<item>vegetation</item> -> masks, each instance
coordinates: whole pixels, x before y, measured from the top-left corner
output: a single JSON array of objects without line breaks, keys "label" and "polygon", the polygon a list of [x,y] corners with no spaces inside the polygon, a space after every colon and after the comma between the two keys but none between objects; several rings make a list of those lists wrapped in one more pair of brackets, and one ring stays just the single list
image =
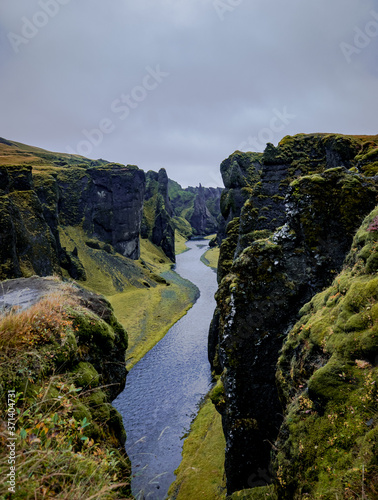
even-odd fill
[{"label": "vegetation", "polygon": [[[96,370],[87,360],[85,322],[78,322],[78,318],[86,316],[93,334],[91,344],[96,352],[97,345],[104,358],[104,350],[101,342],[105,331],[111,335],[109,349],[120,349],[120,335],[125,333],[108,309],[107,316],[108,324],[82,305],[76,287],[50,280],[55,285],[53,291],[27,310],[12,309],[0,315],[0,405],[4,418],[0,424],[0,468],[3,479],[10,472],[9,438],[14,427],[15,441],[16,493],[9,491],[10,484],[4,480],[0,486],[0,497],[6,499],[36,499],[55,498],[63,500],[129,498],[130,490],[127,479],[130,473],[130,467],[123,449],[125,437],[120,416],[110,404],[109,388],[99,386],[107,380],[108,375]],[[100,362],[96,364],[96,356],[92,350],[91,360],[100,371]],[[12,391],[13,398],[9,399],[8,391]]]},{"label": "vegetation", "polygon": [[356,235],[347,262],[348,266],[338,275],[331,286],[314,297],[301,311],[301,319],[291,331],[285,344],[279,361],[277,375],[282,399],[286,406],[285,420],[279,438],[275,464],[279,483],[280,498],[310,498],[317,499],[346,498],[376,498],[378,494],[378,426],[378,368],[378,337],[377,333],[378,315],[378,301],[376,271],[378,267],[378,233],[374,226],[378,212],[376,208],[366,219]]},{"label": "vegetation", "polygon": [[190,499],[213,500],[220,500],[226,498],[224,471],[224,457],[225,441],[222,430],[221,418],[210,400],[207,396],[191,426],[190,432],[184,443],[183,452],[183,459],[179,467],[176,471],[177,479],[171,486],[168,494],[169,500],[185,500]]},{"label": "vegetation", "polygon": [[207,250],[205,254],[201,257],[201,261],[206,265],[210,267],[215,270],[217,270],[218,266],[219,255],[220,251],[219,247],[215,247],[208,250]]}]

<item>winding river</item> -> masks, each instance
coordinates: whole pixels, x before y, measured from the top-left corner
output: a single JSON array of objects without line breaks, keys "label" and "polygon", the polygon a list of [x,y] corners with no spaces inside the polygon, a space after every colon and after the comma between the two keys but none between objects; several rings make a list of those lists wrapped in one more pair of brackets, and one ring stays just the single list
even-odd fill
[{"label": "winding river", "polygon": [[208,331],[215,305],[214,295],[217,288],[215,272],[200,261],[200,257],[207,249],[208,240],[193,240],[186,243],[190,250],[177,256],[175,271],[196,285],[200,291],[200,297],[188,313],[173,326],[162,340],[135,365],[128,375],[125,389],[112,404],[122,415],[127,435],[126,449],[132,463],[132,491],[137,500],[164,500],[170,485],[175,479],[174,471],[180,463],[184,435],[189,429],[191,421],[198,411],[198,405],[201,399],[209,390],[211,378],[210,368],[207,357],[207,343]]}]

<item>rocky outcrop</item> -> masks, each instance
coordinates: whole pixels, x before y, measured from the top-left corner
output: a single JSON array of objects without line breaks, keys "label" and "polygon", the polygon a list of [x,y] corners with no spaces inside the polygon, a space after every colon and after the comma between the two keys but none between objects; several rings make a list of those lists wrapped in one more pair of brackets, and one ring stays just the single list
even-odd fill
[{"label": "rocky outcrop", "polygon": [[[83,498],[96,488],[89,485],[93,481],[101,481],[96,472],[101,459],[101,474],[106,475],[106,480],[118,494],[108,498],[118,498],[130,495],[129,480],[130,466],[124,447],[126,437],[120,414],[113,407],[110,402],[124,389],[126,377],[125,352],[127,345],[127,334],[115,317],[109,303],[102,297],[72,284],[64,283],[56,279],[32,277],[4,281],[1,286],[0,303],[3,307],[12,308],[1,320],[2,340],[0,358],[0,403],[4,412],[9,390],[14,391],[14,407],[18,408],[16,436],[20,446],[28,449],[27,462],[21,454],[17,459],[18,476],[29,481],[21,481],[17,488],[18,493],[23,499],[45,488],[46,496],[55,496],[68,488],[75,498]],[[78,473],[86,486],[81,491],[77,479]],[[2,435],[2,449],[6,450],[6,438]],[[7,496],[5,481],[0,494]],[[29,473],[32,468],[33,472],[32,480]],[[54,494],[49,495],[50,487]],[[63,466],[65,474],[61,473]]]},{"label": "rocky outcrop", "polygon": [[[222,415],[223,427],[227,443],[225,464],[228,493],[250,487],[262,470],[267,474],[271,466],[271,450],[282,421],[282,410],[275,382],[275,368],[284,339],[296,321],[299,309],[325,286],[329,285],[341,268],[355,233],[364,218],[377,203],[377,189],[375,178],[370,176],[373,166],[365,160],[377,153],[376,138],[360,138],[318,134],[284,138],[277,148],[269,144],[263,155],[256,158],[253,154],[236,152],[223,165],[223,176],[228,186],[223,196],[222,212],[226,220],[236,215],[228,224],[226,239],[222,242],[219,273],[220,285],[217,294],[217,307],[209,334],[209,355],[214,371],[222,372],[221,383],[213,399]],[[248,197],[241,209],[241,196],[248,192]],[[249,170],[239,165],[250,165]]]},{"label": "rocky outcrop", "polygon": [[172,210],[168,193],[168,178],[165,169],[160,169],[158,173],[149,170],[146,175],[146,188],[142,222],[141,229],[141,238],[147,238],[156,245],[161,247],[165,254],[174,262],[175,260],[175,252],[174,229],[171,219],[172,215]]},{"label": "rocky outcrop", "polygon": [[190,217],[189,221],[195,232],[195,234],[206,235],[216,233],[218,226],[216,217],[211,213],[207,205],[210,200],[214,202],[214,206],[213,209],[216,210],[217,200],[219,204],[218,191],[214,188],[208,188],[207,193],[201,185],[195,190],[197,191],[194,200],[193,211]]},{"label": "rocky outcrop", "polygon": [[[84,229],[90,237],[94,236],[100,240],[113,246],[115,250],[124,256],[133,259],[138,259],[140,254],[139,243],[139,236],[143,205],[145,182],[145,173],[134,166],[126,166],[115,164],[109,164],[100,167],[84,169],[80,168],[72,168],[60,171],[56,178],[59,191],[59,197],[58,212],[60,223],[65,226],[76,226],[82,224]],[[44,176],[44,172],[35,175]]]},{"label": "rocky outcrop", "polygon": [[[173,221],[176,229],[187,237],[196,236],[203,236],[217,233],[220,213],[220,201],[222,190],[221,188],[204,188],[203,186],[183,188],[176,182],[169,180],[169,195],[174,215]],[[191,227],[191,232],[186,231],[187,222]]]},{"label": "rocky outcrop", "polygon": [[277,373],[277,385],[283,409],[284,419],[274,449],[274,467],[277,478],[276,488],[279,499],[324,498],[331,493],[336,497],[349,498],[357,492],[366,498],[376,498],[378,494],[378,425],[377,417],[378,399],[377,386],[378,382],[377,287],[378,254],[377,249],[378,234],[377,229],[378,212],[376,208],[365,220],[355,236],[344,269],[325,290],[315,296],[299,312],[300,319],[288,335],[279,358]]},{"label": "rocky outcrop", "polygon": [[59,271],[59,249],[57,241],[44,217],[43,207],[34,188],[32,176],[32,168],[28,166],[11,166],[7,167],[0,167],[0,210],[1,214],[0,225],[1,242],[0,247],[0,278],[11,278],[34,274],[45,275],[51,275]]},{"label": "rocky outcrop", "polygon": [[220,203],[220,208],[222,216],[219,226],[218,235],[219,245],[226,236],[226,228],[228,223],[240,215],[240,212],[244,204],[251,194],[251,190],[256,184],[260,178],[262,166],[262,153],[243,153],[236,151],[221,163],[220,170],[225,188],[222,193]]},{"label": "rocky outcrop", "polygon": [[74,279],[85,279],[85,274],[78,256],[60,247],[59,226],[82,226],[89,238],[94,237],[110,245],[123,256],[133,259],[140,258],[139,239],[145,184],[145,174],[136,167],[111,164],[105,164],[94,167],[88,166],[55,167],[34,167],[27,165],[8,165],[0,167],[0,206],[1,214],[0,231],[2,243],[0,251],[0,277],[4,279],[34,275],[47,276],[55,273],[60,274],[60,267],[66,268]]}]

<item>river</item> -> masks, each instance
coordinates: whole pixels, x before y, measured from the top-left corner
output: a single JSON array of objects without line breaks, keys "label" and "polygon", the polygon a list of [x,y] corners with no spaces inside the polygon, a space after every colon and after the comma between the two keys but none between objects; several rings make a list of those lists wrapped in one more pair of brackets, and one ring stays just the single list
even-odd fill
[{"label": "river", "polygon": [[175,271],[196,285],[200,291],[200,296],[192,308],[169,331],[164,338],[133,367],[128,375],[125,390],[113,401],[113,405],[122,415],[127,437],[126,450],[132,462],[132,492],[137,500],[165,500],[170,484],[175,480],[174,471],[180,463],[184,436],[198,410],[198,404],[210,388],[211,376],[207,355],[208,330],[215,306],[214,295],[217,289],[216,273],[200,261],[200,257],[208,248],[208,240],[193,240],[186,243],[190,250],[177,256]]}]

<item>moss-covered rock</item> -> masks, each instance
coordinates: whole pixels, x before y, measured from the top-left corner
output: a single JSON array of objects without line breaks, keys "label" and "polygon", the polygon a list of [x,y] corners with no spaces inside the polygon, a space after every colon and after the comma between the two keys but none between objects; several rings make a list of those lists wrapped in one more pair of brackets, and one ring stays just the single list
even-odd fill
[{"label": "moss-covered rock", "polygon": [[[355,234],[363,219],[376,206],[377,190],[375,179],[362,174],[358,157],[367,141],[377,144],[377,138],[351,137],[321,134],[285,137],[276,148],[269,144],[260,160],[258,174],[249,188],[249,196],[241,208],[237,223],[230,225],[222,244],[219,264],[220,282],[217,298],[217,307],[209,338],[209,354],[215,371],[222,374],[226,402],[220,407],[227,444],[225,466],[229,493],[248,487],[248,478],[260,469],[269,470],[271,448],[282,420],[282,412],[275,384],[274,368],[283,340],[296,322],[300,308],[304,320],[319,303],[328,310],[338,304],[338,291],[330,292],[327,297],[317,297],[311,305],[304,306],[315,294],[330,284],[341,269]],[[338,354],[332,357],[323,351],[313,339],[308,339],[305,358],[321,370],[308,385],[308,392],[320,403],[340,396],[340,373],[347,374],[341,354],[352,349],[352,344],[344,340]],[[362,256],[353,265],[354,273],[363,266],[366,272],[375,273],[376,261],[371,251],[376,243],[360,234],[350,260],[362,252]],[[349,332],[365,332],[369,317],[356,309],[338,317],[335,323]],[[247,183],[247,172],[242,181],[232,156],[228,161],[231,174],[227,181],[229,191],[235,189],[234,183]],[[365,356],[375,348],[363,333],[357,351]],[[320,343],[327,328],[319,322],[316,333]],[[350,283],[340,275],[342,290],[346,290]],[[225,196],[223,208],[231,207]],[[226,209],[222,215],[229,217],[231,210]],[[243,153],[235,152],[235,162],[240,157]],[[246,426],[241,422],[256,422]]]},{"label": "moss-covered rock", "polygon": [[168,194],[168,177],[164,168],[158,172],[148,171],[146,175],[146,189],[142,223],[141,228],[141,234],[142,238],[147,238],[153,243],[161,248],[167,256],[174,262],[175,260],[175,249],[174,226],[171,221],[172,209]]},{"label": "moss-covered rock", "polygon": [[348,265],[328,289],[317,295],[302,311],[303,316],[290,332],[282,350],[278,365],[277,380],[285,410],[285,419],[276,443],[275,464],[278,480],[279,498],[302,498],[305,493],[311,498],[329,498],[336,495],[340,498],[350,498],[354,491],[360,492],[362,484],[367,498],[375,498],[378,474],[377,449],[378,444],[377,421],[378,410],[377,385],[378,338],[376,324],[377,278],[369,273],[366,263],[366,250],[359,253],[357,249],[359,245],[374,243],[376,234],[367,230],[378,211],[374,210],[365,220],[354,239],[351,252],[348,258]]},{"label": "moss-covered rock", "polygon": [[[125,436],[121,417],[110,403],[124,388],[126,373],[125,363],[126,333],[116,320],[108,302],[102,297],[58,280],[34,277],[30,279],[9,280],[3,283],[0,302],[8,303],[25,289],[32,295],[19,311],[10,311],[0,318],[0,404],[5,412],[8,390],[14,391],[18,414],[17,439],[23,449],[28,449],[27,462],[22,454],[17,456],[17,468],[20,485],[17,498],[29,498],[30,494],[36,495],[43,487],[47,496],[54,496],[69,486],[73,496],[83,498],[88,494],[98,493],[98,487],[106,493],[107,498],[118,498],[130,495],[129,483],[130,465],[124,450]],[[5,452],[0,455],[0,461],[2,465],[9,459]],[[6,484],[0,487],[0,496],[6,498]],[[83,463],[72,471],[71,466],[79,460]],[[27,495],[22,484],[27,481],[28,485]],[[6,450],[4,436],[1,447]]]}]

